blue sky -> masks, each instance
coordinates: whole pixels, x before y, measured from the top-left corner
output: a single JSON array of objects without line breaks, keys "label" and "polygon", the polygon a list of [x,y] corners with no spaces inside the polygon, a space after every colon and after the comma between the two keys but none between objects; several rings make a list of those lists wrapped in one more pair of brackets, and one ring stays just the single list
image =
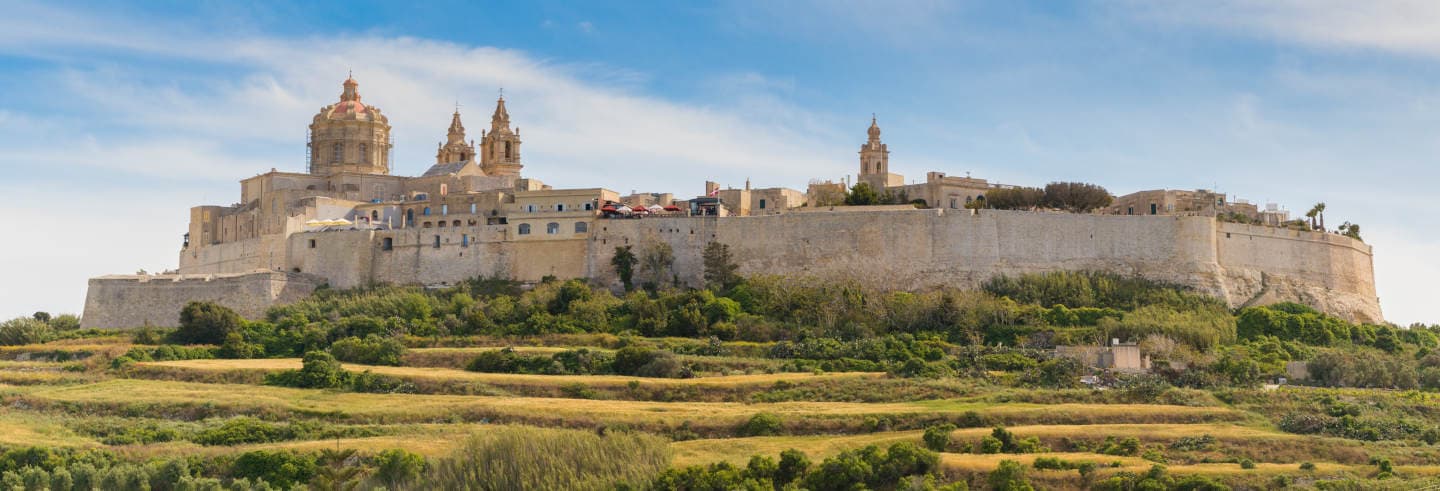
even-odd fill
[{"label": "blue sky", "polygon": [[0,3],[0,197],[9,232],[0,246],[11,279],[0,283],[0,317],[40,310],[79,312],[88,276],[174,268],[190,205],[235,202],[239,179],[273,168],[303,170],[305,128],[315,111],[334,100],[347,70],[353,70],[365,101],[383,108],[394,126],[396,173],[418,175],[431,161],[457,99],[472,131],[483,125],[501,86],[526,143],[526,173],[553,185],[699,194],[703,181],[803,188],[808,180],[853,174],[870,113],[878,114],[895,171],[917,180],[930,169],[1031,186],[1062,179],[1097,182],[1118,194],[1153,188],[1214,188],[1254,202],[1275,202],[1300,213],[1319,201],[1328,202],[1327,225],[1356,221],[1376,251],[1376,273],[1385,316],[1396,323],[1440,322],[1440,311],[1431,306],[1440,266],[1440,221],[1433,212],[1440,110],[1440,3],[1424,1],[1254,0],[1177,1],[965,2],[529,2],[448,3],[353,2],[298,5],[260,2]]}]

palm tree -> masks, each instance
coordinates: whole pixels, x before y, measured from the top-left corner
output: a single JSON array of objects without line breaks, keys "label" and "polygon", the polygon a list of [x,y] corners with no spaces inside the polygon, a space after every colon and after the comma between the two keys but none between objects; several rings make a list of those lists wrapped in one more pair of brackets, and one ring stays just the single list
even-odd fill
[{"label": "palm tree", "polygon": [[1322,202],[1315,204],[1314,210],[1315,209],[1319,219],[1319,227],[1322,231],[1325,230],[1324,216],[1324,212],[1326,208],[1326,204]]},{"label": "palm tree", "polygon": [[1316,229],[1316,218],[1318,214],[1318,204],[1317,207],[1313,207],[1308,211],[1306,212],[1305,216],[1309,219],[1309,223],[1311,230]]}]

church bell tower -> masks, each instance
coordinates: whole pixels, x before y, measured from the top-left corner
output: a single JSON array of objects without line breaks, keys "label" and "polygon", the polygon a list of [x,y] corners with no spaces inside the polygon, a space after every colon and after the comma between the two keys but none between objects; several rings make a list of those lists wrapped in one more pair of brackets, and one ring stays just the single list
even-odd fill
[{"label": "church bell tower", "polygon": [[520,144],[519,129],[511,129],[509,116],[503,95],[498,99],[496,109],[492,117],[492,123],[489,131],[482,134],[480,149],[482,169],[486,175],[497,176],[519,176],[522,168],[520,153]]}]

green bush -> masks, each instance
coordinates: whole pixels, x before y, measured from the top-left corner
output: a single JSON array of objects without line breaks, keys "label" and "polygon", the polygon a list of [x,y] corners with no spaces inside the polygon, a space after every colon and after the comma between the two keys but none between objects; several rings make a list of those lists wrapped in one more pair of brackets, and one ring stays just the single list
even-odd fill
[{"label": "green bush", "polygon": [[991,472],[987,478],[987,482],[991,489],[998,491],[1030,491],[1034,489],[1025,476],[1025,467],[1017,461],[1011,460],[1002,460],[995,471]]},{"label": "green bush", "polygon": [[180,314],[180,325],[171,335],[171,340],[178,344],[209,344],[218,345],[224,343],[228,334],[240,330],[244,321],[237,313],[228,308],[212,302],[188,302]]},{"label": "green bush", "polygon": [[951,439],[951,435],[956,429],[955,425],[949,423],[927,427],[923,435],[923,440],[927,448],[933,451],[940,452],[945,452],[950,447]]},{"label": "green bush", "polygon": [[426,459],[422,456],[402,449],[390,449],[379,452],[370,460],[375,469],[373,479],[388,489],[408,489],[413,483],[417,482],[427,467]]},{"label": "green bush", "polygon": [[53,329],[44,322],[35,319],[31,317],[19,317],[0,323],[0,345],[19,345],[43,343],[54,337]]},{"label": "green bush", "polygon": [[399,366],[405,350],[404,344],[393,338],[384,338],[371,334],[362,339],[357,337],[348,337],[335,342],[330,347],[329,351],[336,359],[347,362],[363,364]]},{"label": "green bush", "polygon": [[739,428],[738,433],[743,436],[766,436],[779,435],[784,432],[783,424],[779,416],[772,413],[763,412],[755,414]]},{"label": "green bush", "polygon": [[350,381],[350,373],[344,370],[339,362],[329,353],[321,351],[310,351],[305,354],[302,360],[303,365],[300,370],[291,370],[274,373],[267,375],[266,384],[303,388],[340,388],[348,385]]},{"label": "green bush", "polygon": [[274,451],[258,450],[244,453],[238,456],[232,465],[231,472],[234,477],[255,480],[262,480],[279,489],[286,489],[309,482],[315,475],[317,468],[316,460],[311,456],[290,451]]}]

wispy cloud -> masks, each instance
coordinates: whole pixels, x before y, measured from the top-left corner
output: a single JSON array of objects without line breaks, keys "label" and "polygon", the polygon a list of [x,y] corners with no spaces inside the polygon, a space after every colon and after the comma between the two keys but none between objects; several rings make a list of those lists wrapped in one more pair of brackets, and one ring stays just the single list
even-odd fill
[{"label": "wispy cloud", "polygon": [[1331,48],[1354,49],[1369,49],[1440,58],[1440,2],[1428,0],[1225,0],[1206,2],[1175,0],[1152,1],[1122,0],[1118,4],[1144,19],[1176,25],[1196,25],[1222,28],[1244,33],[1264,36],[1288,42]]}]

